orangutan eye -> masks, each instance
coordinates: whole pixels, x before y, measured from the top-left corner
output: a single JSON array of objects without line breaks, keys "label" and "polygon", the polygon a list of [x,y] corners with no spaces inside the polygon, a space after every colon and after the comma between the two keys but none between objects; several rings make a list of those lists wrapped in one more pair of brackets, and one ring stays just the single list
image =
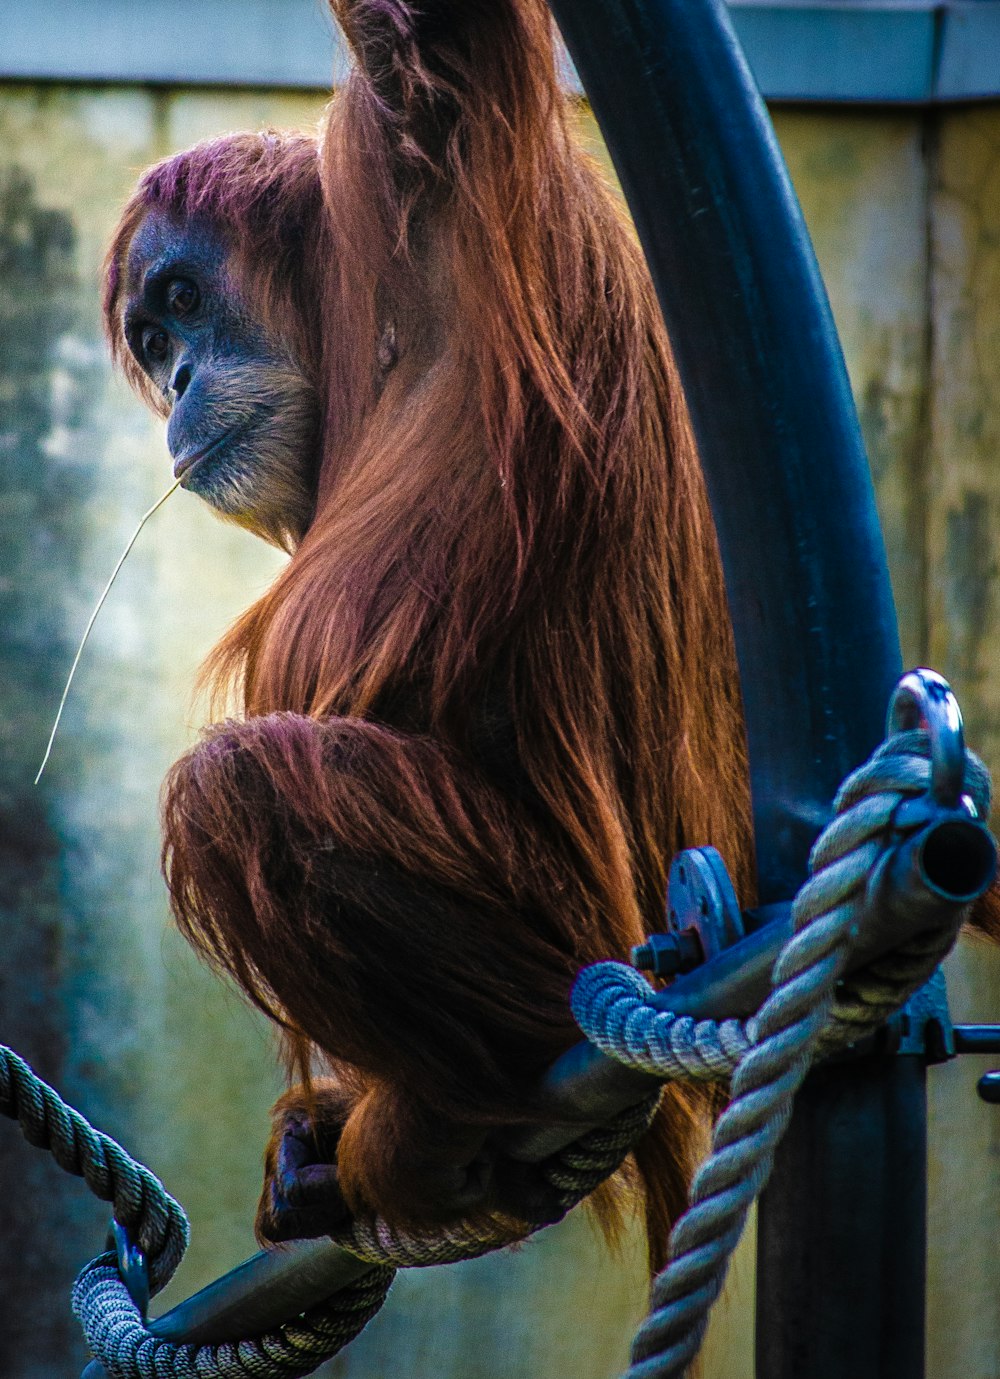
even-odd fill
[{"label": "orangutan eye", "polygon": [[166,295],[167,305],[171,313],[178,317],[188,316],[198,308],[201,299],[199,290],[195,283],[187,279],[180,278],[171,281],[168,286]]},{"label": "orangutan eye", "polygon": [[142,338],[142,353],[144,360],[154,365],[162,363],[167,357],[169,349],[169,343],[167,333],[161,329],[151,327],[143,331]]}]

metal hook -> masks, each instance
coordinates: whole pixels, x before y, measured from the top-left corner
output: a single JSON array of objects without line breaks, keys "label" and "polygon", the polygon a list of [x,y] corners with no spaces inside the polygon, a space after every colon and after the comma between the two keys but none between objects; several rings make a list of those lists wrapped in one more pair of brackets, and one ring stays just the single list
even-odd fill
[{"label": "metal hook", "polygon": [[950,810],[962,810],[976,816],[975,806],[963,792],[965,765],[964,731],[961,710],[948,682],[935,671],[919,668],[905,674],[899,681],[890,700],[887,717],[886,736],[912,729],[924,729],[929,735],[931,754],[931,796],[937,805]]},{"label": "metal hook", "polygon": [[127,1230],[112,1218],[109,1230],[109,1245],[115,1250],[119,1274],[142,1317],[146,1319],[150,1298],[150,1289],[148,1265],[144,1252],[132,1242]]}]

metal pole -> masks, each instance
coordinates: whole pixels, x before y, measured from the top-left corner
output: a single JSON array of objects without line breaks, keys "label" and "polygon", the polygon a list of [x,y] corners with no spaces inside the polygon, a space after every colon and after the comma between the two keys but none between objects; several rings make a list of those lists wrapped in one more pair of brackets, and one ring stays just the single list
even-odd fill
[{"label": "metal pole", "polygon": [[926,1129],[925,1064],[921,1055],[888,1055],[824,1064],[811,1074],[797,1096],[792,1122],[778,1148],[774,1174],[761,1199],[758,1218],[756,1374],[775,1379],[915,1379],[924,1374],[924,1297],[926,1238]]},{"label": "metal pole", "polygon": [[[789,900],[804,877],[806,855],[840,779],[879,741],[885,708],[900,666],[894,611],[867,465],[841,352],[812,249],[767,116],[721,0],[550,0],[604,135],[636,223],[672,340],[703,462],[719,536],[735,632],[747,721],[761,905]],[[923,1361],[906,1348],[898,1362],[883,1350],[881,1329],[865,1334],[864,1317],[897,1317],[905,1298],[906,1325],[919,1335],[923,1329],[924,1259],[914,1242],[923,1229],[923,1152],[914,1152],[910,1136],[922,1140],[925,1115],[923,1080],[883,1060],[832,1075],[817,1072],[802,1097],[760,1213],[761,1250],[758,1289],[758,1379],[872,1375],[920,1379]],[[800,1360],[814,1352],[815,1313],[798,1305],[797,1289],[821,1292],[826,1370]],[[850,1261],[825,1247],[836,1226],[851,1237]],[[836,1126],[836,1167],[824,1154],[809,1155]],[[839,1077],[864,1081],[869,1101],[840,1089]],[[868,1369],[852,1358],[875,1349]],[[872,1103],[882,1108],[872,1128]]]}]

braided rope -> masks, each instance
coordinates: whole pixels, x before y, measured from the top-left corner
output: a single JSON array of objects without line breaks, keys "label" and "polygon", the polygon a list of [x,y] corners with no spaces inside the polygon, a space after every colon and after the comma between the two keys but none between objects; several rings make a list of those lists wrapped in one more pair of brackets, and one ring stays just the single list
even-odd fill
[{"label": "braided rope", "polygon": [[[394,1270],[376,1267],[321,1309],[271,1335],[233,1347],[166,1347],[178,1352],[176,1369],[164,1369],[163,1343],[150,1335],[118,1272],[114,1254],[104,1254],[86,1266],[73,1288],[73,1308],[82,1321],[91,1348],[115,1379],[138,1379],[175,1373],[179,1379],[254,1375],[303,1376],[352,1339],[383,1304]],[[94,1127],[10,1049],[0,1045],[0,1113],[17,1120],[28,1143],[49,1151],[61,1168],[83,1179],[97,1198],[112,1203],[113,1215],[147,1256],[152,1292],[158,1292],[172,1277],[188,1245],[189,1227],[185,1212],[150,1170],[132,1158],[116,1141]]]},{"label": "braided rope", "polygon": [[[693,1178],[687,1209],[672,1230],[668,1264],[654,1282],[651,1312],[636,1334],[627,1379],[679,1379],[694,1359],[750,1208],[770,1177],[775,1149],[790,1119],[794,1096],[818,1052],[855,1039],[878,1025],[928,978],[954,940],[958,924],[929,939],[925,935],[837,987],[848,949],[880,869],[892,814],[903,799],[924,793],[931,782],[925,733],[913,732],[894,736],[842,785],[834,804],[835,818],[822,833],[809,858],[810,877],[797,894],[792,911],[795,933],[777,959],[772,976],[773,991],[753,1020],[698,1021],[657,1011],[648,1004],[653,990],[632,968],[602,963],[581,973],[573,992],[573,1012],[587,1037],[620,1062],[665,1076],[717,1077],[731,1071],[731,1102],[714,1126],[711,1153]],[[989,777],[980,761],[967,753],[966,788],[983,816],[989,809]]]},{"label": "braided rope", "polygon": [[555,1191],[556,1210],[543,1221],[527,1224],[500,1217],[479,1230],[461,1226],[425,1236],[395,1230],[380,1218],[354,1220],[335,1240],[374,1266],[368,1273],[320,1306],[266,1336],[217,1345],[177,1345],[150,1333],[118,1273],[114,1255],[99,1256],[84,1269],[73,1288],[73,1306],[91,1348],[114,1379],[272,1379],[295,1379],[308,1374],[354,1339],[382,1306],[397,1267],[431,1266],[476,1257],[522,1239],[560,1217],[618,1168],[633,1144],[647,1130],[659,1099],[654,1097],[620,1114],[610,1125],[591,1131],[540,1165],[543,1177]]},{"label": "braided rope", "polygon": [[396,1271],[390,1267],[376,1266],[336,1294],[334,1298],[265,1336],[215,1345],[179,1345],[156,1338],[148,1331],[118,1272],[114,1253],[99,1256],[86,1266],[73,1286],[73,1310],[82,1323],[88,1345],[114,1379],[247,1379],[297,1379],[308,1374],[354,1339],[383,1304]]},{"label": "braided rope", "polygon": [[[267,1335],[220,1345],[177,1345],[152,1335],[119,1274],[114,1253],[101,1255],[84,1268],[73,1287],[72,1303],[91,1349],[114,1379],[296,1379],[310,1373],[351,1341],[382,1306],[398,1266],[427,1266],[471,1258],[508,1245],[559,1219],[613,1173],[650,1124],[659,1098],[654,1097],[623,1112],[606,1126],[591,1131],[538,1166],[551,1203],[543,1219],[526,1223],[502,1216],[475,1228],[460,1225],[432,1236],[396,1231],[380,1218],[354,1220],[337,1241],[372,1265],[371,1270],[323,1304]],[[0,1113],[17,1120],[29,1144],[49,1151],[62,1169],[82,1178],[97,1197],[112,1204],[114,1216],[146,1255],[154,1294],[172,1277],[186,1249],[190,1230],[182,1208],[151,1172],[71,1107],[13,1051],[0,1045]]]},{"label": "braided rope", "polygon": [[113,1216],[129,1233],[149,1259],[151,1286],[159,1290],[173,1274],[188,1245],[189,1229],[185,1212],[148,1169],[134,1160],[114,1139],[97,1130],[32,1071],[28,1064],[10,1049],[0,1045],[0,1113],[18,1121],[29,1144],[49,1150],[63,1171],[82,1177],[94,1195],[113,1204]]}]

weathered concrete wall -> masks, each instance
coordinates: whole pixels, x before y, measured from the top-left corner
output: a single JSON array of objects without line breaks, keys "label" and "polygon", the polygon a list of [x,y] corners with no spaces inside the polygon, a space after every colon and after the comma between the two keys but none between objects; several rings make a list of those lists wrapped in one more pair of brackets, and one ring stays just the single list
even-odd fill
[{"label": "weathered concrete wall", "polygon": [[[156,826],[158,780],[188,735],[190,681],[203,649],[276,567],[262,548],[213,522],[192,502],[171,503],[136,550],[94,634],[49,770],[37,790],[32,782],[76,639],[129,531],[170,478],[162,441],[108,370],[98,317],[97,274],[109,226],[138,168],[181,136],[172,134],[166,104],[140,93],[22,89],[4,90],[0,105],[0,439],[3,461],[0,673],[5,711],[2,744],[4,962],[0,975],[3,1035],[88,1113],[150,1161],[202,1217],[191,1256],[190,1282],[248,1251],[247,1188],[257,1172],[264,1106],[276,1082],[259,1027],[200,970],[166,929]],[[68,1275],[102,1240],[107,1212],[8,1128],[0,1138],[5,1236],[0,1372],[14,1376],[70,1374],[83,1356],[65,1303]],[[295,119],[302,105],[290,102],[284,117]]]},{"label": "weathered concrete wall", "polygon": [[[970,744],[1000,771],[1000,605],[997,598],[1000,545],[1000,402],[1000,106],[934,115],[833,112],[778,112],[775,124],[815,242],[844,347],[872,467],[893,580],[905,663],[933,665],[951,680],[963,705]],[[975,1096],[975,1084],[990,1060],[965,1058],[929,1072],[929,1218],[927,1368],[928,1379],[994,1379],[1000,1372],[1000,1296],[995,1286],[997,1257],[994,1225],[1000,1214],[1000,1118]],[[1000,954],[984,945],[962,941],[947,966],[954,1019],[994,1021],[1000,1016]]]},{"label": "weathered concrete wall", "polygon": [[[221,129],[315,121],[319,96],[0,86],[0,696],[0,900],[7,956],[0,973],[0,1034],[162,1175],[191,1210],[195,1243],[169,1296],[180,1297],[246,1254],[268,1106],[277,1085],[268,1033],[192,961],[168,929],[157,865],[156,799],[160,778],[200,719],[189,701],[194,669],[225,623],[271,579],[278,560],[252,539],[216,523],[194,500],[179,492],[146,530],[103,614],[79,676],[50,768],[38,790],[31,786],[76,636],[134,522],[170,480],[160,429],[108,372],[97,317],[97,278],[102,246],[136,171],[153,158]],[[916,115],[782,111],[776,122],[831,291],[875,471],[908,661],[929,660],[956,682],[977,744],[1000,767],[1000,691],[995,584],[1000,478],[992,454],[1000,418],[994,398],[1000,325],[1000,110],[945,115],[935,133]],[[547,1371],[604,1379],[623,1367],[630,1330],[642,1306],[641,1262],[633,1241],[612,1261],[576,1219],[515,1255],[400,1279],[391,1304],[329,1373],[361,1379],[519,1378]],[[968,1061],[933,1073],[931,1379],[994,1379],[1000,1372],[1000,1300],[992,1286],[993,1223],[1000,1208],[1000,1126],[972,1094],[978,1071]],[[73,1269],[100,1245],[105,1211],[1,1125],[0,1373],[13,1379],[72,1374],[83,1358],[65,1300]],[[753,1282],[746,1248],[710,1335],[704,1379],[750,1379]],[[953,966],[955,1015],[988,1017],[1000,1008],[1000,964],[992,953],[964,951]]]},{"label": "weathered concrete wall", "polygon": [[[930,174],[928,261],[930,266],[927,460],[925,473],[927,658],[953,681],[963,703],[970,740],[990,764],[996,781],[1000,765],[1000,330],[1000,108],[952,112],[934,132],[927,151]],[[930,1229],[937,1246],[929,1258],[931,1374],[990,1376],[1000,1375],[1000,1291],[996,1286],[996,1224],[1000,1215],[1000,1116],[971,1096],[972,1085],[990,1061],[968,1059],[934,1074]],[[995,952],[967,946],[950,968],[952,1007],[963,1018],[996,1020],[1000,1009],[1000,960]]]}]

